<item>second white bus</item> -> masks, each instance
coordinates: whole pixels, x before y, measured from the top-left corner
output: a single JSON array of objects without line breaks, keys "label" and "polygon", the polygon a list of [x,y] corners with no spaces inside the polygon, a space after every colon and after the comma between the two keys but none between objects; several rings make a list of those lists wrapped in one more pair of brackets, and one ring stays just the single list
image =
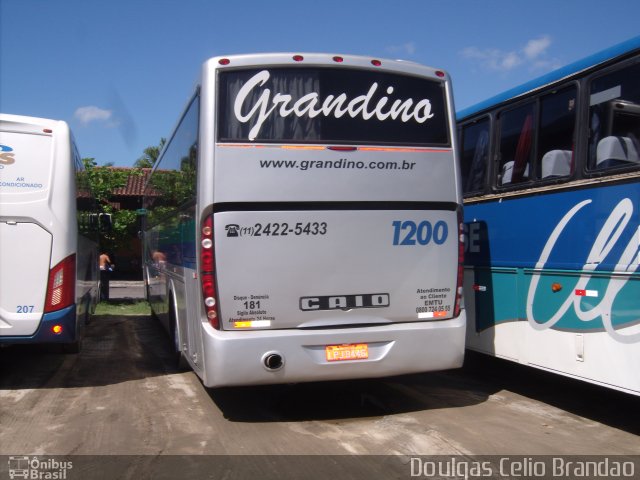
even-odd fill
[{"label": "second white bus", "polygon": [[66,351],[77,352],[80,348],[84,326],[97,301],[98,281],[97,235],[98,229],[96,207],[81,159],[69,128],[66,122],[0,113],[0,344],[35,343],[59,343]]},{"label": "second white bus", "polygon": [[180,361],[188,363],[209,387],[375,377],[454,368],[463,364],[465,315],[460,308],[462,273],[462,203],[450,80],[446,72],[408,62],[319,54],[264,54],[213,58],[205,63],[195,91],[156,164],[145,192],[145,281],[152,310],[169,329]]}]

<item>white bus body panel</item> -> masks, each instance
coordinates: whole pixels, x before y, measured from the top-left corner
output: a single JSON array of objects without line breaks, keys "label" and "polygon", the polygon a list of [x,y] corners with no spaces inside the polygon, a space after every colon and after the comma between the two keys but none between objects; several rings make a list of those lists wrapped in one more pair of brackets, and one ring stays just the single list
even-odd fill
[{"label": "white bus body panel", "polygon": [[[15,161],[0,170],[0,218],[2,222],[13,221],[20,223],[36,223],[49,232],[54,232],[51,253],[50,267],[54,266],[70,254],[77,250],[77,237],[75,228],[70,228],[77,223],[76,214],[75,173],[71,161],[70,132],[66,122],[2,114],[0,118],[0,144],[14,144]],[[54,165],[53,158],[63,158],[66,165]],[[23,247],[31,244],[26,238]],[[44,129],[51,130],[52,133],[43,133]]]},{"label": "white bus body panel", "polygon": [[[459,202],[457,192],[452,183],[457,171],[452,149],[426,149],[422,151],[398,153],[392,150],[381,152],[358,151],[350,152],[335,152],[328,150],[306,152],[294,151],[271,146],[249,147],[217,146],[216,151],[215,190],[215,202],[267,202],[290,201],[302,202],[315,201],[360,201]],[[451,182],[437,182],[438,178],[450,179]],[[295,167],[285,167],[292,162]]]},{"label": "white bus body panel", "polygon": [[47,286],[52,238],[50,233],[34,223],[10,223],[0,222],[0,336],[27,336],[35,333],[40,323],[44,310],[45,297]]},{"label": "white bus body panel", "polygon": [[[419,321],[448,318],[453,315],[456,298],[457,269],[450,267],[456,265],[458,252],[457,213],[453,211],[373,210],[355,211],[327,211],[223,212],[214,215],[216,261],[221,325],[223,329],[234,329],[234,322],[253,320],[262,321],[265,328],[316,328],[337,325],[378,324]],[[394,245],[394,222],[421,225],[422,246],[414,239],[415,245]],[[438,232],[438,244],[433,237],[426,244],[427,224]],[[405,238],[406,232],[400,232],[398,241]],[[229,226],[238,227],[231,236]]]},{"label": "white bus body panel", "polygon": [[[375,328],[345,328],[314,330],[294,329],[285,331],[269,330],[245,332],[216,331],[207,323],[203,323],[204,360],[203,383],[208,387],[259,384],[270,384],[381,377],[455,368],[462,365],[464,348],[464,331],[467,324],[464,309],[458,317],[446,321],[382,325]],[[363,360],[328,362],[325,355],[325,345],[367,343],[369,347],[369,359]],[[267,353],[279,353],[283,358],[283,367],[274,371],[269,370],[263,365]]]},{"label": "white bus body panel", "polygon": [[[640,351],[635,344],[626,344],[615,341],[607,332],[595,332],[581,333],[552,330],[534,331],[525,320],[500,324],[481,332],[474,332],[471,323],[467,332],[467,348],[472,350],[523,364],[636,395],[640,395],[640,377],[637,373],[637,367],[640,363]],[[626,331],[628,335],[640,333],[640,326],[636,325],[628,328]]]}]

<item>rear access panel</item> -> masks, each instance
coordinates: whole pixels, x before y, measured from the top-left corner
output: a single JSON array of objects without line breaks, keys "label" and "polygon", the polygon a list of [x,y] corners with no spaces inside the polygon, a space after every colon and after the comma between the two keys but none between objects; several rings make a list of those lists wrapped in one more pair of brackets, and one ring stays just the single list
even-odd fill
[{"label": "rear access panel", "polygon": [[257,211],[221,212],[214,215],[216,269],[221,326],[226,330],[253,329],[319,328],[348,325],[382,324],[444,319],[451,318],[454,310],[458,252],[457,215],[455,211],[424,210],[383,211],[379,210],[331,210],[327,211]]},{"label": "rear access panel", "polygon": [[0,222],[0,237],[2,241],[0,248],[0,336],[29,336],[36,332],[43,314],[50,264],[52,236],[48,232],[35,223]]}]

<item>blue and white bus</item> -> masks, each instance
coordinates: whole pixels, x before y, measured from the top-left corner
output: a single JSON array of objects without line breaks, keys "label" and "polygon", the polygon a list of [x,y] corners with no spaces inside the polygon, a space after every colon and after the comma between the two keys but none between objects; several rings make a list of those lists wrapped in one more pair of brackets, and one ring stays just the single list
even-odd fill
[{"label": "blue and white bus", "polygon": [[638,395],[640,391],[640,272],[640,59],[640,36],[458,113],[465,212],[466,253],[465,258],[465,305],[469,315],[467,346],[471,349]]},{"label": "blue and white bus", "polygon": [[464,355],[465,313],[460,308],[462,289],[462,202],[450,78],[445,72],[412,63],[361,57],[318,54],[265,54],[216,57],[205,63],[194,93],[152,172],[145,191],[144,274],[150,305],[171,334],[178,359],[190,365],[208,387],[376,377],[460,367]]},{"label": "blue and white bus", "polygon": [[65,122],[17,115],[0,114],[0,344],[35,343],[59,343],[65,351],[77,352],[80,347],[84,326],[97,301],[98,277],[97,235],[98,229],[96,206],[84,168],[69,127]]}]

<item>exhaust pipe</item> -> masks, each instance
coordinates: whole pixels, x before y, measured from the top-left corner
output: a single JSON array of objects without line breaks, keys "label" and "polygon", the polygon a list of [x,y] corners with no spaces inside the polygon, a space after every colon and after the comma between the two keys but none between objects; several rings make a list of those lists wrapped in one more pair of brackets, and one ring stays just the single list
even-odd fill
[{"label": "exhaust pipe", "polygon": [[274,352],[267,352],[263,357],[263,363],[266,369],[270,371],[275,371],[281,369],[284,365],[284,360],[281,354]]}]

